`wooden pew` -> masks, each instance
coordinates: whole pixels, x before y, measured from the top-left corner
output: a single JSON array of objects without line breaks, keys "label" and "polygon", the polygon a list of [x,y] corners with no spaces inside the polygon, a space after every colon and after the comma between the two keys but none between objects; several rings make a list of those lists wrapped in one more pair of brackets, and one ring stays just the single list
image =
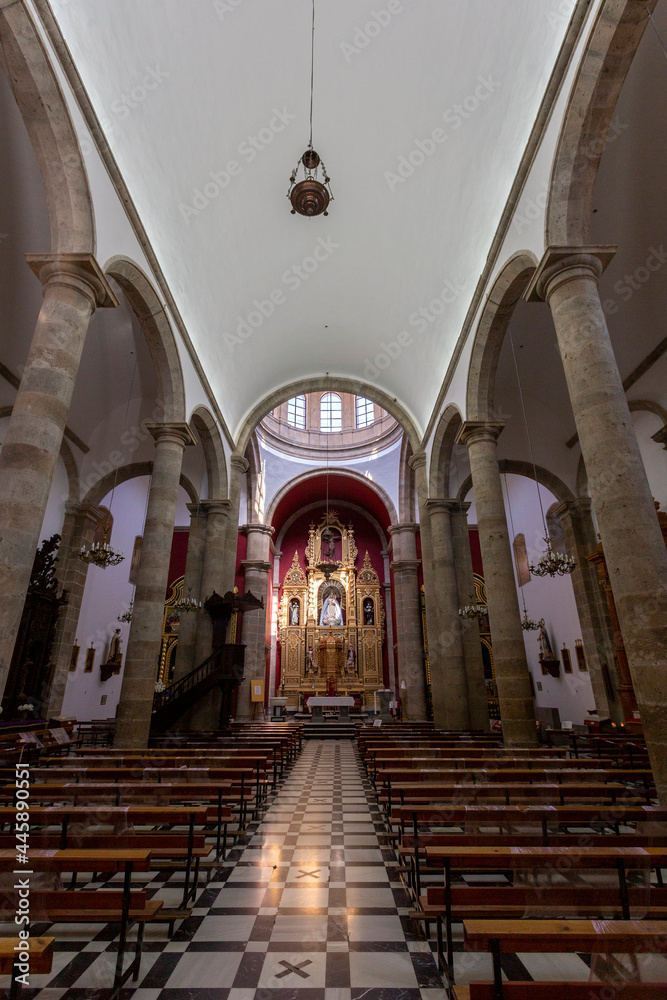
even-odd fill
[{"label": "wooden pew", "polygon": [[[427,863],[444,871],[444,908],[449,980],[453,981],[452,923],[454,919],[452,873],[491,871],[506,872],[550,870],[558,874],[604,869],[615,869],[618,880],[618,901],[624,919],[630,920],[630,899],[627,881],[627,870],[643,870],[647,872],[667,864],[667,848],[650,848],[607,846],[547,847],[495,846],[484,847],[452,846],[426,848]],[[467,897],[462,886],[457,898],[459,906],[467,899],[471,906],[476,899],[472,891]],[[663,887],[658,905],[667,905]],[[440,933],[438,937],[439,954],[443,951]],[[577,893],[571,886],[574,899]]]},{"label": "wooden pew", "polygon": [[17,937],[0,937],[0,975],[11,975],[11,980],[8,1000],[16,1000],[20,995],[22,985],[16,978],[17,973],[21,974],[16,967],[19,961],[17,957],[19,945],[23,956],[28,955],[28,963],[30,967],[30,974],[46,974],[51,972],[54,950],[54,937],[32,937],[27,940],[27,950],[26,943]]},{"label": "wooden pew", "polygon": [[[196,882],[190,885],[193,866],[196,862],[194,842],[195,826],[203,826],[216,820],[215,811],[203,806],[149,806],[136,804],[121,806],[68,805],[60,806],[30,806],[30,828],[39,827],[60,826],[60,842],[62,849],[72,834],[70,827],[75,821],[111,825],[122,830],[133,824],[169,826],[184,825],[188,827],[187,853],[182,908],[187,907],[189,899],[196,890]],[[0,805],[0,824],[7,825],[12,829],[15,818],[15,808]]]},{"label": "wooden pew", "polygon": [[563,997],[574,1000],[644,1000],[663,1000],[667,992],[667,983],[641,983],[591,982],[583,983],[557,982],[503,983],[500,957],[505,953],[528,952],[606,954],[667,953],[667,921],[529,920],[465,920],[464,925],[464,947],[466,951],[490,951],[493,957],[494,983],[472,983],[467,987],[453,987],[453,996],[458,1000],[541,1000],[559,1000]]},{"label": "wooden pew", "polygon": [[[130,976],[136,981],[139,972],[144,922],[154,919],[160,908],[161,901],[147,901],[144,891],[133,896],[131,880],[134,871],[151,871],[151,849],[125,849],[115,848],[105,851],[97,849],[84,850],[74,849],[55,850],[30,848],[29,860],[32,872],[55,872],[59,874],[94,871],[124,872],[123,890],[115,892],[117,902],[111,903],[111,891],[103,893],[100,899],[101,913],[107,913],[112,906],[114,920],[120,920],[119,941],[113,988],[119,990]],[[51,896],[47,890],[45,897],[50,908],[49,915],[65,922],[70,911],[77,920],[78,890],[63,890],[71,899],[66,906],[62,896]],[[122,968],[129,926],[135,921],[139,924],[134,959],[124,974]],[[0,919],[10,919],[16,911],[16,901],[8,892],[0,902]],[[0,849],[0,863],[9,868],[15,864],[16,849]],[[93,903],[88,912],[87,920],[93,923],[98,911]],[[34,894],[38,920],[40,892],[35,888]],[[82,895],[82,900],[97,895],[97,892]],[[131,917],[133,898],[135,903],[135,916]],[[34,919],[32,908],[33,895],[30,891],[31,915]],[[104,917],[99,922],[108,922]]]}]

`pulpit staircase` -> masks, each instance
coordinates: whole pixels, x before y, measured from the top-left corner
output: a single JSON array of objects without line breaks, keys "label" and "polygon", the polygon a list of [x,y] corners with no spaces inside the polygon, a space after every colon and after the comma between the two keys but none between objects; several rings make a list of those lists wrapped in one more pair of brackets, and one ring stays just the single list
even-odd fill
[{"label": "pulpit staircase", "polygon": [[245,644],[225,644],[216,649],[203,663],[160,693],[155,694],[151,722],[151,732],[165,732],[190,708],[216,687],[220,687],[223,693],[221,714],[230,707],[232,689],[243,681]]}]

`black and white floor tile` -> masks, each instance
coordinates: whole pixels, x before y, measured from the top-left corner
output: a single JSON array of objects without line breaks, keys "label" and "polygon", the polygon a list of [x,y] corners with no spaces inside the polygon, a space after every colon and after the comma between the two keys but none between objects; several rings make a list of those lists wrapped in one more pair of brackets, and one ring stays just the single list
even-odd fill
[{"label": "black and white floor tile", "polygon": [[[214,879],[200,891],[190,917],[168,940],[166,924],[147,925],[140,974],[135,988],[123,989],[120,1000],[445,1000],[447,995],[435,961],[435,941],[425,941],[421,927],[408,919],[412,903],[398,871],[395,854],[380,835],[387,831],[353,741],[310,741],[259,821],[250,825]],[[119,926],[64,924],[34,927],[33,932],[56,936],[56,955],[51,975],[33,977],[25,1000],[109,1000]],[[509,980],[564,978],[585,981],[590,976],[590,964],[577,956],[503,956],[503,972]],[[463,953],[458,925],[455,964],[457,982],[492,978],[490,955]],[[162,872],[145,875],[147,893],[177,906],[182,894],[182,873]],[[0,977],[0,986],[7,987],[9,977]]]}]

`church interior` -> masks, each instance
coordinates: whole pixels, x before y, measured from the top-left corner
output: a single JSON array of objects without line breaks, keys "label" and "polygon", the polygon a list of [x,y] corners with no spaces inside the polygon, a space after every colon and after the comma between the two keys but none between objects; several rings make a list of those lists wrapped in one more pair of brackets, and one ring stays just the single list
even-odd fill
[{"label": "church interior", "polygon": [[667,313],[667,0],[272,0],[0,0],[0,883],[0,986],[11,1000],[656,1000],[667,996],[667,340],[661,321]]}]

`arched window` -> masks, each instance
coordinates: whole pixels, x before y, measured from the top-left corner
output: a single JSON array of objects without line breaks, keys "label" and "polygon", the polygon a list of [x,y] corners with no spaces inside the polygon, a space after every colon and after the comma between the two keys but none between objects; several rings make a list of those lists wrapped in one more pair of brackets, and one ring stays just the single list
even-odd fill
[{"label": "arched window", "polygon": [[372,425],[374,421],[374,404],[371,400],[356,396],[356,428],[363,428]]},{"label": "arched window", "polygon": [[342,430],[342,408],[341,397],[335,393],[326,393],[321,397],[320,406],[320,429],[324,432],[338,432]]},{"label": "arched window", "polygon": [[299,429],[305,429],[306,425],[306,398],[304,394],[293,398],[288,401],[288,424]]}]

